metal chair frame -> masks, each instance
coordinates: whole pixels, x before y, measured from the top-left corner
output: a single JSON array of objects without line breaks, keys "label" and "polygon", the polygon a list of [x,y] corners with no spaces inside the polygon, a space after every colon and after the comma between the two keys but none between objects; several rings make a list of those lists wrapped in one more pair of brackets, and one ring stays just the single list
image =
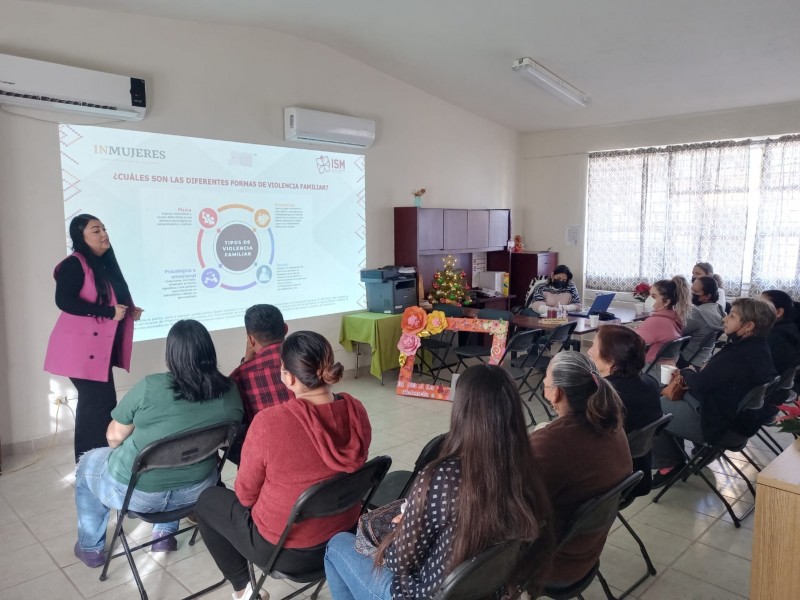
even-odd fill
[{"label": "metal chair frame", "polygon": [[[464,360],[472,358],[478,359],[481,363],[486,361],[484,359],[491,355],[491,347],[475,344],[465,344],[467,345],[455,348],[454,352],[458,360],[456,367],[455,373],[459,373],[461,367],[468,368]],[[513,332],[513,313],[508,311],[484,308],[478,311],[476,316],[478,319],[497,320],[502,320],[507,321],[509,327],[508,334],[509,338]],[[471,331],[467,341],[470,341],[476,333]]]},{"label": "metal chair frame", "polygon": [[[654,359],[641,373],[645,375],[649,375],[654,366],[659,365],[659,360],[668,360],[677,359],[686,345],[691,340],[691,336],[683,336],[662,345]],[[652,375],[650,376],[659,379],[657,375]]]}]

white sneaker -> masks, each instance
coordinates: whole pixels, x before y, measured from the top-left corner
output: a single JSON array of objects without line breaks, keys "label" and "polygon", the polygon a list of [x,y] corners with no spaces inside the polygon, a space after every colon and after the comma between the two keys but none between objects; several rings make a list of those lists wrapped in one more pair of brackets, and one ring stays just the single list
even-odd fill
[{"label": "white sneaker", "polygon": [[[243,592],[244,592],[241,597],[237,597],[235,593],[232,593],[233,600],[249,600],[253,592],[252,585],[249,581],[247,585]],[[262,589],[257,597],[261,600],[270,600],[270,595],[266,590]]]}]

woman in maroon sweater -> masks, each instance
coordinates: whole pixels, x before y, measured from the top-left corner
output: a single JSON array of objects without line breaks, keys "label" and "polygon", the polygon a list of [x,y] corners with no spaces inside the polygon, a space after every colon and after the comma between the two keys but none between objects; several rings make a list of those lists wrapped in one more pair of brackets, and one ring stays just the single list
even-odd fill
[{"label": "woman in maroon sweater", "polygon": [[[196,513],[199,529],[210,552],[223,574],[233,585],[235,599],[251,595],[247,561],[260,561],[271,554],[279,539],[295,501],[308,487],[342,472],[354,472],[366,462],[371,438],[371,428],[366,411],[360,401],[345,393],[333,393],[329,387],[339,381],[344,367],[333,361],[333,351],[326,339],[317,333],[301,331],[286,337],[281,350],[281,380],[297,396],[286,403],[263,410],[256,415],[249,429],[244,443],[234,491],[219,487],[205,490],[198,500]],[[294,525],[275,569],[285,572],[296,572],[311,561],[322,562],[325,544],[335,533],[352,528],[359,515],[359,506],[350,511],[331,517],[307,520]]]}]

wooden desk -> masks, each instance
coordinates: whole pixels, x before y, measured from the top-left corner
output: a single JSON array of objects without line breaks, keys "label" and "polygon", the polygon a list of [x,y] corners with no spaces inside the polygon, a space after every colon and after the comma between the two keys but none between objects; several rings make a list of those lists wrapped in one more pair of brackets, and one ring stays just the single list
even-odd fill
[{"label": "wooden desk", "polygon": [[800,554],[800,474],[800,439],[796,441],[758,475],[750,586],[750,599],[755,600],[786,600],[797,597],[800,589],[800,571],[797,567],[797,559]]},{"label": "wooden desk", "polygon": [[401,333],[401,314],[391,315],[379,313],[364,312],[347,315],[343,315],[340,330],[340,344],[348,351],[353,351],[353,343],[356,343],[356,378],[358,369],[358,343],[365,343],[370,345],[372,353],[370,369],[370,373],[383,383],[383,372],[399,367],[399,352],[397,346]]},{"label": "wooden desk", "polygon": [[[635,309],[629,308],[622,307],[618,308],[612,308],[612,312],[619,318],[612,321],[601,321],[597,327],[591,327],[588,318],[568,316],[568,322],[577,322],[573,335],[581,335],[596,332],[598,328],[606,324],[625,324],[645,319],[648,315],[636,315]],[[513,324],[518,327],[529,329],[542,329],[548,331],[556,328],[560,325],[550,324],[542,324],[541,318],[521,315],[514,315]],[[473,317],[477,316],[478,310],[470,308],[464,308],[464,316]]]}]

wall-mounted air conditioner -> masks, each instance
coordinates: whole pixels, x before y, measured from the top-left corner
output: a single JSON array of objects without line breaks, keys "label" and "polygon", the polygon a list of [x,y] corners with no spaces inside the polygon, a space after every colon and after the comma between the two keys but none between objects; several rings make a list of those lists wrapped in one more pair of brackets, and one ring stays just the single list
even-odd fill
[{"label": "wall-mounted air conditioner", "polygon": [[365,119],[295,107],[286,107],[284,111],[285,140],[310,143],[327,144],[361,149],[370,147],[375,139],[375,122]]},{"label": "wall-mounted air conditioner", "polygon": [[146,107],[145,80],[8,55],[0,54],[0,105],[6,105],[46,110],[79,115],[129,121],[138,121],[144,118]]}]

